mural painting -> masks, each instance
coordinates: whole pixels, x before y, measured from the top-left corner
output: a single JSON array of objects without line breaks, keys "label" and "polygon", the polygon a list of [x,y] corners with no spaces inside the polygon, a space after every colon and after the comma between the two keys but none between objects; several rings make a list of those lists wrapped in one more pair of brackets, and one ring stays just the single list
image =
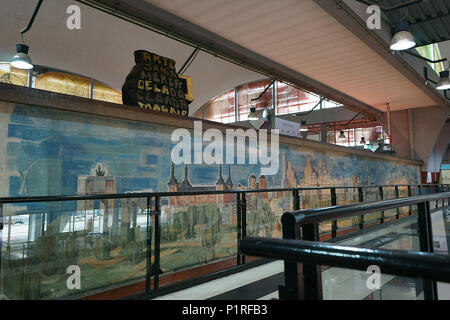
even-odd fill
[{"label": "mural painting", "polygon": [[[163,191],[261,190],[266,188],[400,184],[419,183],[419,166],[396,161],[383,160],[349,154],[289,145],[280,145],[280,169],[277,175],[261,176],[259,165],[173,165],[169,155],[174,144],[169,139],[174,128],[156,124],[105,118],[89,115],[0,102],[0,147],[6,151],[0,158],[0,193],[2,197],[89,194],[104,194]],[[2,298],[49,299],[60,298],[143,278],[146,270],[146,242],[148,233],[154,236],[153,220],[147,224],[146,198],[135,198],[46,203],[27,203],[3,206],[5,227],[2,233]],[[236,214],[236,194],[166,197],[161,198],[161,270],[167,273],[235,256],[237,247]],[[283,212],[293,208],[290,192],[257,192],[248,194],[247,218],[249,235],[281,237],[280,219]],[[305,191],[300,194],[302,208],[330,205],[330,194],[324,191]],[[66,284],[67,276],[66,270],[68,265],[79,265],[81,270],[81,289],[69,290]],[[338,193],[339,204],[357,202],[357,193],[347,190]]]}]

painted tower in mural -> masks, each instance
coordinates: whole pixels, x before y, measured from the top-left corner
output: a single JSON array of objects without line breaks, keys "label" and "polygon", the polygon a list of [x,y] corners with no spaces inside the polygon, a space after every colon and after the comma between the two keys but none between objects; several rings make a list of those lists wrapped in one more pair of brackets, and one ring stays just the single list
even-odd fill
[{"label": "painted tower in mural", "polygon": [[[117,193],[116,186],[116,178],[111,176],[107,176],[105,171],[99,164],[95,171],[95,175],[85,176],[78,176],[77,187],[77,194],[82,195],[109,194],[113,194]],[[114,210],[114,199],[102,199],[97,201],[91,200],[77,201],[78,211],[91,210],[100,210],[104,212],[103,217],[103,233],[108,232],[108,226],[110,219],[118,219],[112,214]],[[88,221],[88,229],[93,229],[93,221]]]},{"label": "painted tower in mural", "polygon": [[231,166],[228,167],[228,176],[225,182],[222,171],[222,165],[219,165],[219,170],[215,185],[193,185],[190,180],[189,175],[189,170],[188,165],[185,165],[184,170],[184,178],[180,183],[175,176],[175,168],[172,162],[170,172],[171,172],[168,183],[168,192],[179,192],[200,193],[195,195],[184,196],[168,197],[168,203],[169,207],[181,209],[183,207],[205,205],[215,205],[227,216],[227,220],[231,223],[236,223],[236,217],[233,210],[235,203],[235,194],[200,194],[201,192],[216,191],[229,191],[233,190],[233,184],[231,176]]}]

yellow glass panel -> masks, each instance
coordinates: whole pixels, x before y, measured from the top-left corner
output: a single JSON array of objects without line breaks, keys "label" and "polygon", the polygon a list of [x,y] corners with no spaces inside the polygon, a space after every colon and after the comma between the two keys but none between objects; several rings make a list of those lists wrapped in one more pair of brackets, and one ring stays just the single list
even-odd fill
[{"label": "yellow glass panel", "polygon": [[0,82],[3,82],[20,86],[27,86],[27,79],[28,71],[19,69],[14,69],[16,68],[11,67],[9,63],[0,63]]},{"label": "yellow glass panel", "polygon": [[48,72],[37,76],[35,84],[35,88],[59,93],[77,96],[82,97],[89,98],[89,92],[90,80],[86,78],[81,77],[69,74],[57,72]]},{"label": "yellow glass panel", "polygon": [[122,93],[119,91],[111,88],[96,81],[94,82],[93,99],[105,101],[114,103],[118,104],[122,104]]}]

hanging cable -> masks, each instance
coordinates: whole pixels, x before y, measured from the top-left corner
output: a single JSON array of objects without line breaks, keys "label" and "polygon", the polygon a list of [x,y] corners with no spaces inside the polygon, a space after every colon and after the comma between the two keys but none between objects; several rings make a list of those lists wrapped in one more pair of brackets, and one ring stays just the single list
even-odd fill
[{"label": "hanging cable", "polygon": [[310,110],[306,112],[300,113],[295,113],[292,115],[299,116],[304,116],[309,114],[313,112],[316,108],[317,107],[322,103],[325,98],[326,97],[321,97],[318,103]]},{"label": "hanging cable", "polygon": [[360,113],[357,113],[354,117],[345,124],[343,125],[345,126],[349,125],[352,121],[356,119],[356,117],[360,115]]},{"label": "hanging cable", "polygon": [[178,73],[179,75],[183,75],[184,73],[190,66],[197,56],[200,50],[199,47],[196,47],[188,58],[183,65],[179,70]]},{"label": "hanging cable", "polygon": [[264,90],[260,95],[256,98],[251,99],[250,101],[256,101],[262,98],[263,96],[267,91],[274,83],[277,80],[273,80]]},{"label": "hanging cable", "polygon": [[448,61],[447,58],[443,58],[438,60],[432,60],[422,56],[414,53],[415,52],[410,52],[406,50],[405,50],[401,52],[421,59],[433,64],[439,63],[443,62]]},{"label": "hanging cable", "polygon": [[33,24],[39,10],[43,2],[43,0],[39,0],[35,8],[28,24],[25,28],[21,30],[21,34],[22,42],[25,43],[24,40],[23,36],[26,32],[30,30]]}]

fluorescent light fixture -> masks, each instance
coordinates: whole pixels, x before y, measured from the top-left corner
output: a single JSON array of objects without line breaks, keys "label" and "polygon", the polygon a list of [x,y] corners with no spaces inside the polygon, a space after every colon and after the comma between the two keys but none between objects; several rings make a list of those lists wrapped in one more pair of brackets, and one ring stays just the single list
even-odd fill
[{"label": "fluorescent light fixture", "polygon": [[396,51],[400,51],[409,49],[414,47],[416,44],[414,37],[408,30],[408,23],[404,21],[399,24],[397,28],[397,32],[394,35],[391,40],[390,49]]},{"label": "fluorescent light fixture", "polygon": [[306,121],[301,121],[300,130],[298,131],[303,132],[308,132],[309,130],[307,126]]},{"label": "fluorescent light fixture", "polygon": [[256,108],[252,107],[250,108],[250,112],[248,116],[248,120],[259,120],[259,117],[256,112]]},{"label": "fluorescent light fixture", "polygon": [[20,69],[28,70],[33,69],[32,59],[28,56],[29,47],[27,45],[23,44],[17,44],[16,47],[17,53],[14,55],[13,60],[10,65],[15,68]]},{"label": "fluorescent light fixture", "polygon": [[436,89],[439,90],[443,90],[450,89],[450,83],[449,74],[449,70],[440,72],[440,79],[437,85]]}]

